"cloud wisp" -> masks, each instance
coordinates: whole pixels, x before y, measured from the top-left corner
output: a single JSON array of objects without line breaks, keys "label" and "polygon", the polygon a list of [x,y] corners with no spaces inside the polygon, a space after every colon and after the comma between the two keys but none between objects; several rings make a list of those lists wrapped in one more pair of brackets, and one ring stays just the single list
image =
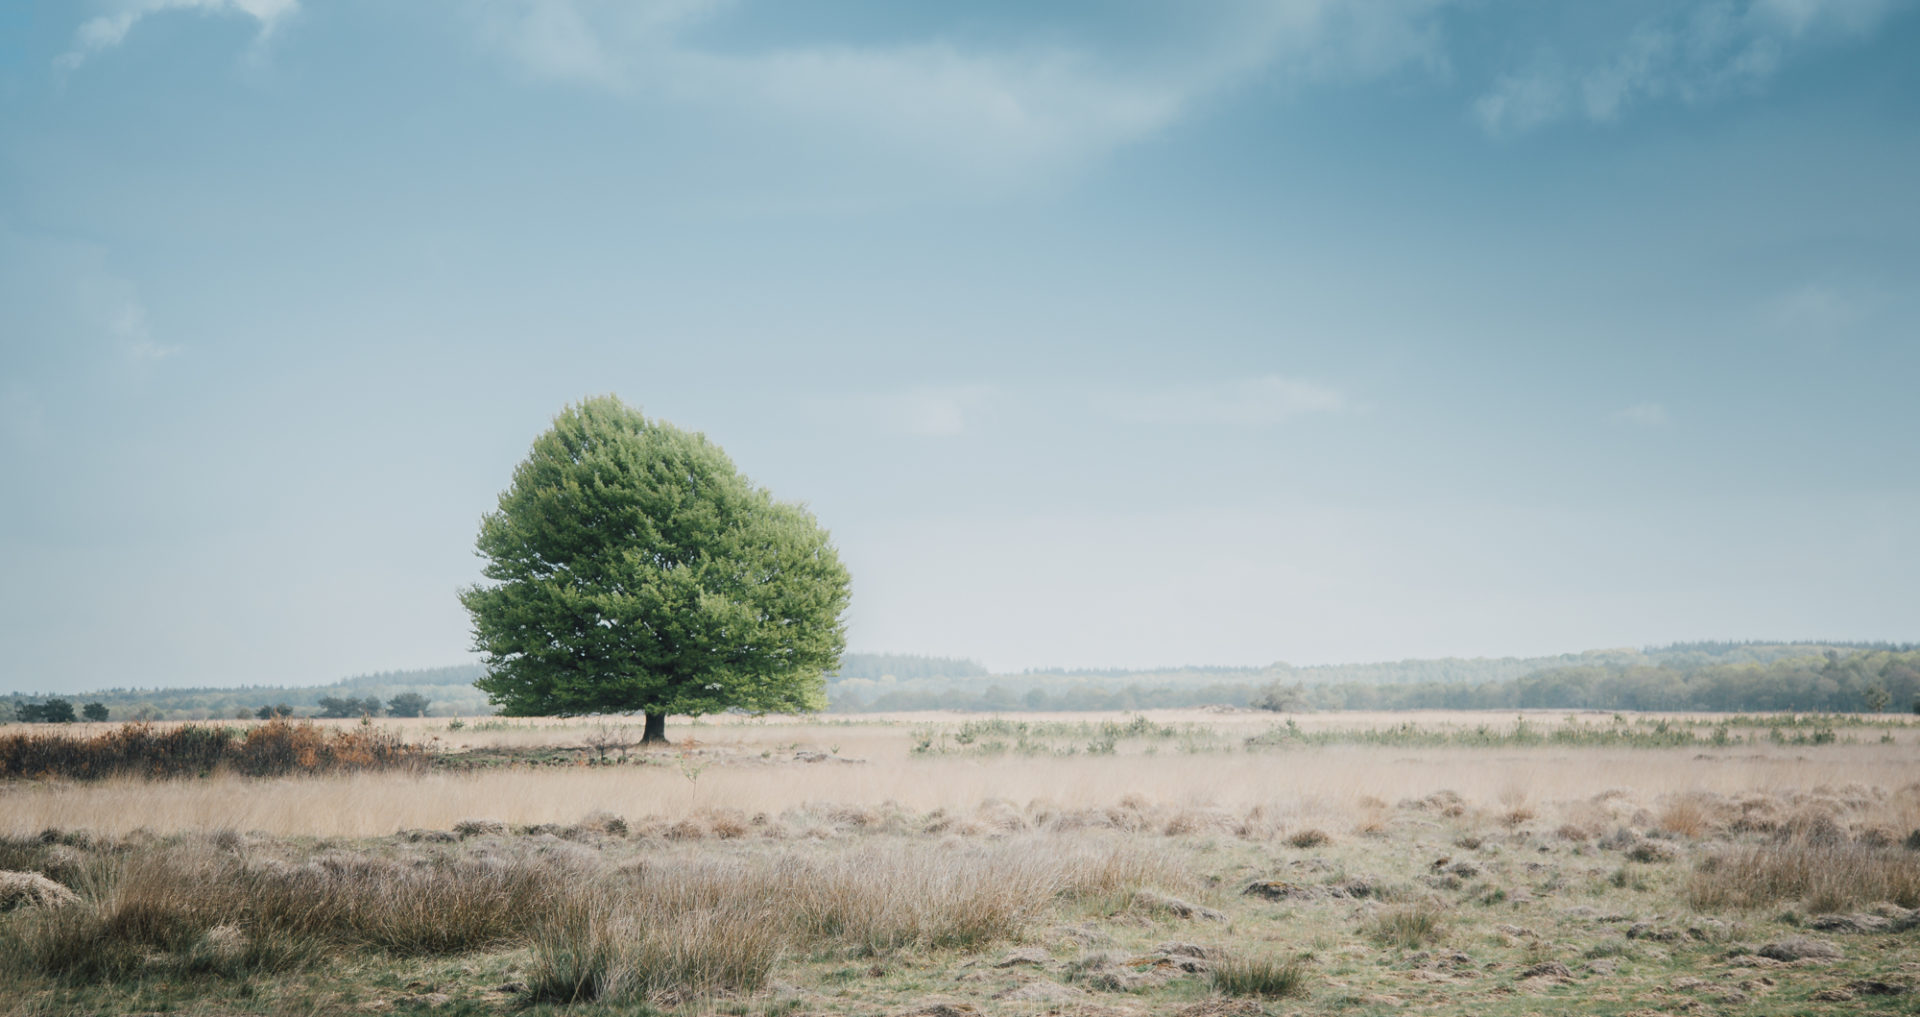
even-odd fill
[{"label": "cloud wisp", "polygon": [[1609,415],[1609,419],[1616,424],[1645,428],[1656,428],[1665,426],[1669,421],[1668,411],[1661,404],[1650,402],[1641,402],[1621,408]]},{"label": "cloud wisp", "polygon": [[532,78],[751,114],[771,114],[849,142],[889,146],[978,177],[1003,178],[1069,165],[1149,137],[1179,120],[1201,101],[1264,74],[1301,80],[1348,81],[1379,77],[1409,67],[1432,69],[1446,65],[1435,12],[1453,0],[1379,0],[1363,3],[1299,0],[1260,4],[1231,0],[1197,3],[1185,12],[1177,43],[1121,45],[1070,31],[1041,44],[1028,37],[964,41],[931,28],[916,36],[856,43],[814,39],[741,48],[708,44],[710,30],[743,5],[721,0],[655,0],[636,3],[601,0],[499,0],[480,9],[481,36],[490,48]]},{"label": "cloud wisp", "polygon": [[1710,0],[1682,6],[1638,23],[1598,58],[1571,63],[1549,46],[1539,46],[1524,67],[1502,73],[1472,104],[1473,116],[1487,133],[1496,136],[1518,135],[1569,118],[1603,124],[1617,122],[1635,107],[1666,101],[1699,106],[1759,90],[1791,61],[1814,49],[1868,37],[1908,0]]},{"label": "cloud wisp", "polygon": [[1267,427],[1309,415],[1336,414],[1355,410],[1354,402],[1342,391],[1314,382],[1275,373],[1256,377],[1219,382],[1186,384],[1108,397],[1105,402],[1108,411],[1125,419],[1157,423],[1191,423],[1245,427]]},{"label": "cloud wisp", "polygon": [[63,70],[74,71],[95,56],[121,45],[135,26],[148,16],[169,11],[185,11],[208,15],[225,14],[249,17],[258,25],[252,48],[256,55],[262,52],[282,24],[299,10],[299,0],[120,0],[103,13],[86,20],[77,29],[71,48],[55,59],[55,65]]}]

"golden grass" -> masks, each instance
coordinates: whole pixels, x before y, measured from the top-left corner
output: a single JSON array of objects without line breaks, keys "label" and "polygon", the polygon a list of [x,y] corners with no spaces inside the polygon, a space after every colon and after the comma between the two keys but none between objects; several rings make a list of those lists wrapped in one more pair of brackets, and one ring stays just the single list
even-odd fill
[{"label": "golden grass", "polygon": [[[809,801],[969,813],[986,798],[1075,809],[1109,805],[1129,793],[1148,801],[1262,816],[1272,827],[1350,829],[1368,799],[1396,801],[1452,790],[1470,808],[1514,813],[1503,801],[1523,787],[1529,803],[1576,803],[1615,788],[1624,795],[1616,810],[1651,807],[1667,796],[1704,792],[1728,800],[1851,785],[1906,786],[1920,770],[1915,751],[1905,746],[1846,745],[1706,755],[1680,749],[1405,750],[1339,746],[1285,753],[1046,758],[918,758],[908,755],[903,732],[893,732],[892,749],[869,753],[866,763],[771,764],[751,757],[692,770],[670,765],[496,770],[470,773],[366,774],[274,779],[219,778],[166,782],[114,779],[88,784],[16,782],[0,785],[0,835],[26,835],[48,828],[83,829],[110,834],[228,829],[311,836],[382,835],[413,826],[449,829],[464,818],[489,817],[516,824],[569,823],[596,809],[628,817],[659,816],[674,822],[724,809],[746,816],[780,812]],[[1902,834],[1920,824],[1920,807],[1903,798],[1880,803],[1884,824]]]},{"label": "golden grass", "polygon": [[1695,908],[1760,908],[1786,901],[1799,901],[1810,913],[1837,912],[1888,902],[1908,908],[1920,908],[1920,853],[1898,846],[1875,846],[1846,839],[1794,839],[1723,849],[1700,860],[1687,883],[1687,898]]},{"label": "golden grass", "polygon": [[1187,878],[1141,844],[1069,834],[949,844],[933,839],[894,840],[833,848],[806,846],[719,854],[695,848],[656,853],[602,853],[608,833],[591,846],[534,836],[343,851],[226,835],[183,839],[112,854],[108,875],[81,900],[57,908],[34,905],[23,919],[0,925],[0,952],[15,975],[84,984],[158,974],[252,974],[303,966],[323,956],[366,951],[391,956],[456,954],[529,944],[534,952],[529,984],[536,999],[676,1000],[759,988],[785,952],[833,947],[855,956],[881,956],[904,950],[977,949],[1015,937],[1061,902],[1121,897],[1148,884],[1180,886]]}]

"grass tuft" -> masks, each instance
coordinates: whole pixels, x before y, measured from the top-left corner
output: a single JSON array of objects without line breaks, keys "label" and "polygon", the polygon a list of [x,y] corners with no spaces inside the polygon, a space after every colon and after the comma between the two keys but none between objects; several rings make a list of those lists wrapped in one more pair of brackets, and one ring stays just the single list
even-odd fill
[{"label": "grass tuft", "polygon": [[1418,949],[1438,942],[1446,934],[1446,922],[1443,910],[1432,902],[1423,901],[1381,910],[1365,921],[1363,929],[1370,938],[1384,946],[1391,946],[1403,949]]},{"label": "grass tuft", "polygon": [[1894,847],[1873,847],[1855,843],[1794,840],[1716,852],[1698,861],[1686,886],[1687,901],[1696,909],[1733,908],[1754,909],[1797,899],[1812,913],[1840,911],[1887,900],[1908,908],[1920,907],[1920,855]]},{"label": "grass tuft", "polygon": [[1216,960],[1210,971],[1211,986],[1218,992],[1231,996],[1270,998],[1281,998],[1307,994],[1307,972],[1304,965],[1295,960],[1282,960],[1268,956],[1248,957],[1230,955]]}]

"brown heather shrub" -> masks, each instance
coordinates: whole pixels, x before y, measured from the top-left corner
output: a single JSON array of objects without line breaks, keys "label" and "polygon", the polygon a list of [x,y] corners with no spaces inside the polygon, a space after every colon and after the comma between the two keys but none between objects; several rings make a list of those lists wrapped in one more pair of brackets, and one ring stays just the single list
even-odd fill
[{"label": "brown heather shrub", "polygon": [[1329,843],[1331,839],[1327,833],[1317,828],[1310,828],[1295,833],[1287,838],[1287,842],[1297,848],[1306,849],[1325,845]]},{"label": "brown heather shrub", "polygon": [[675,822],[668,826],[665,832],[668,839],[675,840],[697,840],[706,838],[711,831],[705,816],[691,815]]},{"label": "brown heather shrub", "polygon": [[713,836],[720,839],[735,839],[747,836],[753,831],[753,824],[742,811],[734,809],[718,809],[710,811],[707,817],[707,825]]},{"label": "brown heather shrub", "polygon": [[1687,793],[1672,797],[1662,808],[1657,819],[1657,828],[1691,839],[1699,839],[1712,833],[1715,825],[1715,802],[1712,796],[1700,793]]},{"label": "brown heather shrub", "polygon": [[1738,833],[1770,833],[1779,827],[1779,802],[1771,795],[1760,793],[1752,793],[1737,797],[1733,803],[1738,812],[1729,822],[1729,830]]},{"label": "brown heather shrub", "polygon": [[189,724],[160,730],[149,723],[131,723],[92,737],[32,733],[0,736],[0,778],[68,779],[88,781],[127,776],[153,778],[200,777],[222,769],[248,776],[261,776],[424,767],[426,750],[403,742],[396,735],[380,729],[325,729],[310,723],[278,718],[247,729]]},{"label": "brown heather shrub", "polygon": [[1855,843],[1800,840],[1789,840],[1717,852],[1698,861],[1686,887],[1689,902],[1697,909],[1722,908],[1760,908],[1784,901],[1800,901],[1809,912],[1838,911],[1888,900],[1907,908],[1920,907],[1920,856],[1894,847],[1871,847]]},{"label": "brown heather shrub", "polygon": [[1384,817],[1375,815],[1368,815],[1355,824],[1352,831],[1356,836],[1371,838],[1386,838],[1389,833],[1388,825]]},{"label": "brown heather shrub", "polygon": [[1516,805],[1509,808],[1499,816],[1501,822],[1510,828],[1516,828],[1535,818],[1536,814],[1533,809],[1525,805]]},{"label": "brown heather shrub", "polygon": [[1816,803],[1800,806],[1780,824],[1775,832],[1778,837],[1812,844],[1833,845],[1841,843],[1849,839],[1836,814],[1836,810],[1827,803]]}]

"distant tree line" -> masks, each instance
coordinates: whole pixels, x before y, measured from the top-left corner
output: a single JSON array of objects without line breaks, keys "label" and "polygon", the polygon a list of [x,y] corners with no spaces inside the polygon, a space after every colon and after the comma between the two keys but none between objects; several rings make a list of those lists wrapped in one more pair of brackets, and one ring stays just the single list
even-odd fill
[{"label": "distant tree line", "polygon": [[1060,689],[1034,688],[1019,690],[992,683],[984,688],[903,689],[884,691],[862,691],[840,686],[829,686],[829,712],[842,713],[954,710],[997,712],[1030,711],[1118,711],[1215,705],[1243,707],[1261,691],[1259,686],[1242,683],[1225,683],[1203,686],[1145,686],[1133,684],[1117,688],[1090,683],[1085,683]]},{"label": "distant tree line", "polygon": [[848,653],[843,655],[838,669],[829,676],[829,680],[859,679],[876,680],[886,678],[911,681],[932,678],[971,678],[988,676],[989,670],[979,662],[968,659],[913,655]]},{"label": "distant tree line", "polygon": [[[404,716],[410,694],[429,702],[422,710],[440,716],[472,716],[492,713],[485,695],[471,684],[482,672],[477,665],[455,667],[364,675],[317,687],[265,685],[185,688],[116,688],[87,693],[85,698],[98,701],[117,720],[213,720],[256,717],[262,714],[309,717],[322,715],[321,698],[381,701],[383,715]],[[0,695],[0,720],[11,719],[21,706],[35,704],[49,697],[42,695]],[[345,715],[359,717],[363,711],[353,710]]]},{"label": "distant tree line", "polygon": [[89,702],[80,707],[77,714],[72,701],[59,697],[52,697],[39,702],[17,697],[13,702],[0,702],[0,722],[16,721],[23,723],[71,723],[82,718],[91,722],[103,722],[109,719],[110,709],[101,702]]},{"label": "distant tree line", "polygon": [[1206,684],[1129,684],[1117,687],[1084,680],[1068,685],[1015,686],[1020,676],[1000,676],[991,684],[879,685],[869,682],[840,682],[829,686],[830,711],[840,713],[935,710],[998,711],[1107,711],[1223,705],[1285,710],[1552,709],[1731,712],[1754,711],[1869,712],[1920,710],[1920,651],[1905,643],[1886,649],[1844,650],[1830,645],[1798,656],[1776,655],[1778,644],[1693,644],[1655,664],[1638,663],[1647,657],[1635,650],[1608,662],[1549,667],[1511,679],[1471,683],[1452,681],[1379,682],[1349,681],[1315,684],[1301,679],[1305,669],[1263,669],[1264,683],[1220,681]]},{"label": "distant tree line", "polygon": [[[71,700],[54,696],[38,702],[19,696],[10,700],[0,701],[0,722],[43,723],[71,723],[82,718],[91,722],[104,722],[110,719],[111,709],[102,702],[89,702],[80,707],[77,713]],[[401,693],[384,704],[374,695],[361,698],[321,696],[318,701],[318,709],[312,716],[327,718],[380,716],[383,710],[392,717],[416,717],[425,715],[431,700],[415,693]],[[294,706],[281,702],[250,710],[243,707],[236,710],[234,716],[238,719],[256,718],[262,720],[301,716]]]},{"label": "distant tree line", "polygon": [[1870,712],[1920,710],[1920,650],[1876,650],[1848,652],[1830,648],[1817,656],[1776,659],[1764,664],[1751,662],[1609,668],[1582,666],[1547,669],[1513,681],[1465,685],[1430,683],[1367,685],[1355,683],[1298,687],[1295,694],[1307,708],[1365,710],[1550,708],[1652,711],[1744,712],[1749,711]]}]

